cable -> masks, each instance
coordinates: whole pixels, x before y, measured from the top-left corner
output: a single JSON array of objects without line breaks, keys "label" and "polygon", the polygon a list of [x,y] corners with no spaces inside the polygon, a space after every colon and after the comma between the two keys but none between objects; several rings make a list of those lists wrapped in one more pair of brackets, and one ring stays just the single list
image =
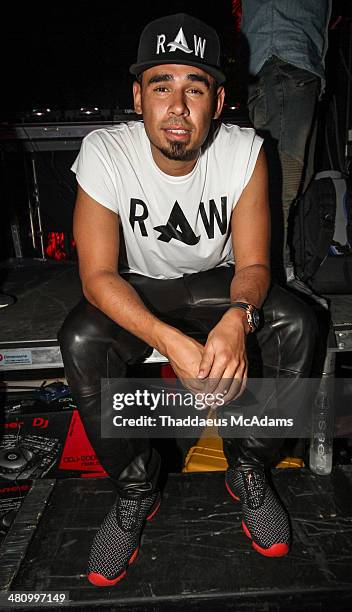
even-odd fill
[{"label": "cable", "polygon": [[30,386],[24,385],[16,386],[6,385],[6,389],[20,389],[35,390],[39,390],[43,387],[41,386]]},{"label": "cable", "polygon": [[332,99],[333,107],[333,123],[334,121],[336,144],[337,156],[339,167],[340,172],[344,172],[344,162],[342,156],[341,158],[340,138],[339,134],[338,117],[338,113],[336,97],[334,94]]},{"label": "cable", "polygon": [[325,125],[325,131],[324,129],[325,135],[325,140],[328,157],[330,164],[330,169],[333,170],[334,166],[332,158],[330,146],[329,142],[328,131],[328,123],[326,120]]},{"label": "cable", "polygon": [[339,50],[339,54],[341,58],[342,64],[346,72],[348,78],[352,83],[352,73],[349,69],[346,63],[346,61],[341,48]]}]

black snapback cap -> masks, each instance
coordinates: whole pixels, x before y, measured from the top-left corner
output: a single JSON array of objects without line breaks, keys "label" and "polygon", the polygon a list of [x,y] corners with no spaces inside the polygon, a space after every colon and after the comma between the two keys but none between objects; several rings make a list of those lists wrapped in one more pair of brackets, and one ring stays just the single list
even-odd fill
[{"label": "black snapback cap", "polygon": [[202,69],[214,77],[219,85],[227,79],[220,66],[220,43],[219,38],[215,30],[202,21],[192,16],[182,13],[173,15],[167,16],[155,20],[146,25],[141,35],[138,50],[137,62],[130,66],[130,72],[137,76],[145,70],[155,65],[168,64],[181,64],[194,66]]}]

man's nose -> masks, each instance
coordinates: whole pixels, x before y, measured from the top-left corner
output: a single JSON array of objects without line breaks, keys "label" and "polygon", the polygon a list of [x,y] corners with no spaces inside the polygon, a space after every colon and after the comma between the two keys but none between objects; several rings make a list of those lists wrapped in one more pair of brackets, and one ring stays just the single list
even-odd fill
[{"label": "man's nose", "polygon": [[170,102],[169,109],[169,113],[178,116],[183,116],[181,115],[188,116],[190,113],[186,101],[186,97],[184,93],[180,91],[173,93],[172,98]]}]

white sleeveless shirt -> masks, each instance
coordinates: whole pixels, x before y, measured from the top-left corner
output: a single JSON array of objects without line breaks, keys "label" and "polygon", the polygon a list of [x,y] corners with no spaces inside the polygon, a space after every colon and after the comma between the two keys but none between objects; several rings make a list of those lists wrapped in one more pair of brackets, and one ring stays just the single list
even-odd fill
[{"label": "white sleeveless shirt", "polygon": [[120,272],[133,272],[154,278],[165,279],[177,278],[183,275],[234,263],[230,229],[231,213],[238,201],[253,172],[262,141],[251,128],[240,128],[236,125],[222,124],[211,141],[202,151],[192,171],[188,175],[177,177],[167,175],[158,168],[152,156],[151,147],[142,122],[128,122],[109,128],[95,130],[84,138],[79,154],[72,167],[80,186],[96,201],[119,215],[122,225],[126,247],[127,265]]}]

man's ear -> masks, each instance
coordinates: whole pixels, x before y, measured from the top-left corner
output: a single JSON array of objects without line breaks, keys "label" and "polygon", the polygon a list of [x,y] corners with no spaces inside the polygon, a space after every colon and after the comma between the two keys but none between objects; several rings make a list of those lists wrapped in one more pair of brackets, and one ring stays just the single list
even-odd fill
[{"label": "man's ear", "polygon": [[133,87],[133,91],[134,107],[136,114],[142,114],[141,92],[141,86],[139,82],[135,81],[134,80]]},{"label": "man's ear", "polygon": [[219,86],[217,89],[215,101],[215,108],[214,112],[213,119],[218,119],[222,111],[224,103],[225,95],[225,91],[223,86]]}]

